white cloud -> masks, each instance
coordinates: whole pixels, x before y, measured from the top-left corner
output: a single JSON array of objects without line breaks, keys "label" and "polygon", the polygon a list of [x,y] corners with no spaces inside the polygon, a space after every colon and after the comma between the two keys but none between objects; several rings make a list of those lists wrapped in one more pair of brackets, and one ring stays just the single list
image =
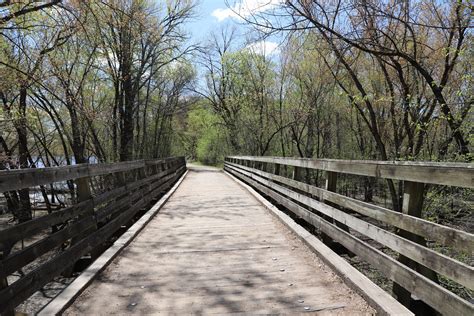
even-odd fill
[{"label": "white cloud", "polygon": [[278,44],[274,42],[268,41],[259,41],[254,43],[253,43],[246,46],[246,48],[257,54],[261,55],[265,55],[268,56],[273,54],[278,53]]},{"label": "white cloud", "polygon": [[225,9],[219,8],[215,10],[214,10],[211,15],[217,18],[218,21],[220,22],[230,17],[239,18],[237,14],[230,9],[229,8]]},{"label": "white cloud", "polygon": [[216,9],[210,14],[213,16],[220,22],[228,18],[233,18],[240,19],[241,17],[245,18],[250,16],[253,14],[269,10],[276,7],[284,1],[282,0],[239,0],[230,8],[225,9],[221,8]]}]

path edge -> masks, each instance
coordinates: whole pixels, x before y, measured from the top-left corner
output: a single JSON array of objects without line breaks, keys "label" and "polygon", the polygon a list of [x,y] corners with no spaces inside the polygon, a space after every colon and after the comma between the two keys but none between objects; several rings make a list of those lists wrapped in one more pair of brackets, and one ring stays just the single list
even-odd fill
[{"label": "path edge", "polygon": [[363,274],[338,255],[315,236],[299,225],[290,217],[284,213],[250,186],[228,172],[224,170],[224,173],[245,189],[257,199],[266,209],[289,229],[293,233],[308,246],[312,252],[316,253],[344,282],[348,286],[364,298],[368,303],[372,307],[379,313],[383,315],[415,315],[389,294],[370,280]]},{"label": "path edge", "polygon": [[40,316],[53,315],[61,315],[90,284],[117,256],[142,230],[154,217],[177,189],[190,170],[186,170],[185,172],[168,192],[157,202],[136,222],[125,232],[103,253],[84,271],[58,295],[36,314]]}]

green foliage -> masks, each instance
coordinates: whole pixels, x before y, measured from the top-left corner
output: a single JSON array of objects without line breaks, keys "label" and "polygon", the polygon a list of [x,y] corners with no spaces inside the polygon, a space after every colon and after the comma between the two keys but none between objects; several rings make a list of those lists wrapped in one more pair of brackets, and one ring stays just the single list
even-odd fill
[{"label": "green foliage", "polygon": [[227,151],[226,136],[225,132],[219,122],[219,117],[210,110],[203,102],[198,102],[188,113],[179,136],[180,139],[179,150],[185,154],[189,160],[199,162],[206,165],[218,165],[222,163]]},{"label": "green foliage", "polygon": [[222,150],[223,139],[224,138],[220,137],[219,130],[213,127],[209,127],[205,133],[203,133],[202,138],[198,140],[197,147],[197,160],[202,163],[208,165],[217,165],[223,162],[224,156]]},{"label": "green foliage", "polygon": [[[474,192],[472,189],[448,187],[433,186],[428,191],[426,195],[423,212],[423,217],[431,221],[442,224],[453,224],[456,226],[465,226],[472,222],[473,217],[472,208],[474,201]],[[468,230],[474,228],[470,226]]]}]

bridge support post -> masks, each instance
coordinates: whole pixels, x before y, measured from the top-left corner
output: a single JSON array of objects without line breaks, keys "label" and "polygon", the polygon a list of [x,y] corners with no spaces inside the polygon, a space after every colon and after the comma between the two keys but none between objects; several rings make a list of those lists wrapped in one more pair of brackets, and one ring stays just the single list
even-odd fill
[{"label": "bridge support post", "polygon": [[[2,290],[8,287],[8,281],[7,276],[0,278],[0,290]],[[15,311],[14,309],[10,309],[2,312],[1,316],[13,316],[15,315]],[[8,256],[9,252],[9,250],[4,248],[2,251],[2,253],[0,255],[0,262],[6,257]]]},{"label": "bridge support post", "polygon": [[[350,251],[340,244],[336,242],[326,234],[322,233],[321,237],[324,243],[331,247],[334,250],[339,253],[344,253],[354,257],[354,254]],[[336,192],[337,188],[337,183],[338,173],[330,171],[327,171],[326,174],[325,188],[327,191]],[[321,216],[326,220],[332,223],[335,223],[337,227],[341,228],[345,231],[349,232],[349,228],[346,225],[339,222],[328,216]],[[322,201],[331,206],[337,207],[337,205],[327,201]]]},{"label": "bridge support post", "polygon": [[[76,203],[86,201],[92,198],[92,195],[89,182],[89,177],[83,177],[75,180],[77,188],[76,192],[77,194],[77,199]],[[81,261],[85,261],[94,260],[95,255],[93,250],[91,253],[91,258],[86,259],[83,257],[78,260],[65,270],[63,274],[66,276],[70,276],[76,270],[78,266],[81,266]],[[97,230],[97,222],[94,225],[90,227],[71,239],[71,246],[72,246],[96,230]],[[89,209],[80,216],[78,220],[83,219],[87,217],[94,217],[94,206],[91,202]]]},{"label": "bridge support post", "polygon": [[276,175],[280,175],[280,164],[274,164],[274,172],[272,172]]},{"label": "bridge support post", "polygon": [[[337,184],[337,173],[328,171],[326,173],[325,188],[327,191],[336,192]],[[321,233],[321,237],[323,242],[327,245],[331,245],[335,243],[334,242],[329,236],[324,233]],[[331,222],[333,222],[332,218],[323,215],[323,218]],[[324,202],[330,204],[326,201],[322,201]]]},{"label": "bridge support post", "polygon": [[[423,205],[423,198],[425,186],[424,183],[413,182],[409,181],[404,181],[404,185],[402,211],[405,214],[417,217],[421,217],[421,213]],[[436,312],[428,305],[421,301],[415,300],[412,297],[410,292],[397,283],[393,283],[393,292],[397,298],[403,305],[421,315],[436,314]],[[400,254],[397,260],[430,279],[436,283],[439,283],[438,277],[435,272],[416,262]],[[398,235],[422,245],[426,247],[426,240],[421,236],[399,229],[398,231]]]},{"label": "bridge support post", "polygon": [[295,165],[292,178],[297,181],[302,181],[303,179],[304,169],[300,167],[296,167]]}]

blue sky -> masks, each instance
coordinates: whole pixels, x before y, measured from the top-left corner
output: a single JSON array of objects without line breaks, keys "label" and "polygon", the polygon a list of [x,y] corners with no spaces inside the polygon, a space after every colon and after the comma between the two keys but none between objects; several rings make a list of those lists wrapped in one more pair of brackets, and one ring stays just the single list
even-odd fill
[{"label": "blue sky", "polygon": [[[237,11],[244,16],[252,12],[264,11],[278,4],[282,0],[242,0],[238,1],[230,0],[228,2],[233,8],[228,7],[225,0],[199,0],[196,11],[196,18],[190,23],[188,23],[186,27],[192,36],[191,40],[196,43],[203,43],[208,39],[212,31],[218,31],[226,25],[236,28],[238,34],[244,35],[240,39],[242,42],[246,40],[246,34],[250,31],[249,26],[243,25],[242,21],[233,11]],[[268,55],[277,53],[277,43],[271,40],[256,42],[251,46],[259,52],[264,52]]]},{"label": "blue sky", "polygon": [[226,8],[225,1],[223,0],[201,0],[197,6],[196,14],[197,16],[195,20],[187,25],[188,29],[191,33],[194,41],[199,41],[207,38],[209,33],[214,29],[220,27],[221,22],[219,22],[217,18],[211,15],[216,10]]}]

